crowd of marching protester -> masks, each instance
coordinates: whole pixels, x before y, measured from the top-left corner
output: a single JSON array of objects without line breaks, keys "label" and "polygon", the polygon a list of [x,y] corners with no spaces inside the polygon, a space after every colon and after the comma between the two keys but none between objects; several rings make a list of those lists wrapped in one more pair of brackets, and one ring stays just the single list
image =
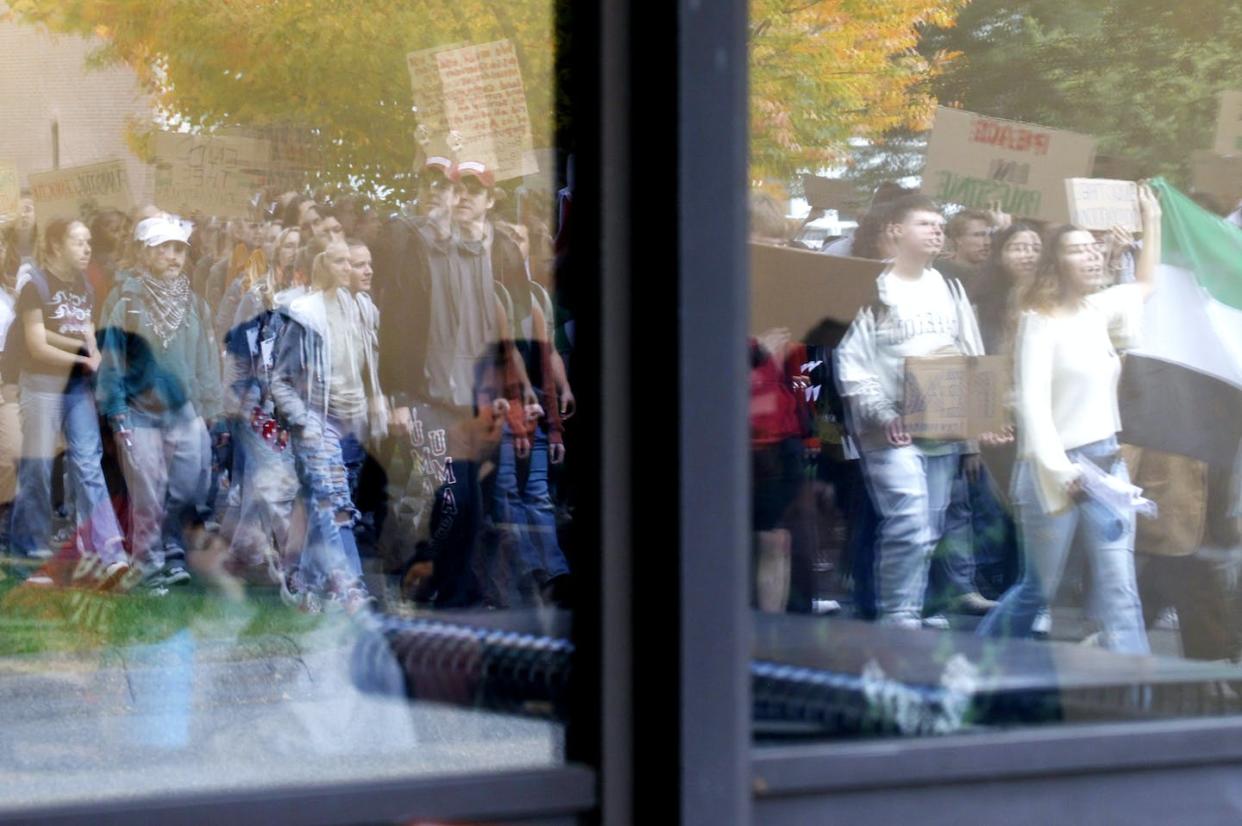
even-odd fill
[{"label": "crowd of marching protester", "polygon": [[[1138,340],[1146,305],[1164,299],[1153,286],[1162,258],[1162,213],[1170,189],[1139,185],[1140,233],[1020,221],[999,210],[958,210],[946,219],[941,204],[890,183],[880,187],[853,234],[828,240],[817,253],[883,261],[872,298],[848,324],[826,320],[810,331],[769,330],[751,339],[751,427],[754,491],[754,600],[761,611],[840,611],[847,600],[856,616],[895,626],[970,629],[983,636],[1085,639],[1118,653],[1149,654],[1148,630],[1158,623],[1180,630],[1182,653],[1198,659],[1237,660],[1242,653],[1242,540],[1236,467],[1124,443],[1117,391],[1126,352]],[[947,355],[1005,357],[1013,383],[1005,404],[1009,425],[974,439],[921,438],[906,429],[904,372],[909,359]],[[797,240],[775,199],[756,191],[751,197],[751,242],[810,248]],[[1057,605],[1083,606],[1088,620],[1057,629]],[[1168,429],[1226,427],[1202,408],[1197,421],[1168,421]],[[1201,198],[1214,232],[1237,234],[1214,205]],[[824,600],[824,569],[836,571],[840,602]]]},{"label": "crowd of marching protester", "polygon": [[431,156],[420,172],[417,199],[390,216],[354,194],[257,193],[254,214],[243,218],[172,214],[152,204],[126,213],[107,209],[69,219],[40,217],[31,198],[0,231],[2,356],[0,360],[0,533],[31,587],[74,586],[159,595],[198,579],[270,588],[304,611],[367,609],[378,601],[377,583],[394,583],[388,595],[437,606],[497,608],[569,604],[569,564],[560,538],[568,512],[555,484],[566,459],[564,424],[576,408],[567,368],[573,326],[555,300],[556,230],[566,226],[568,193],[562,193],[559,221],[521,206],[483,163]]}]

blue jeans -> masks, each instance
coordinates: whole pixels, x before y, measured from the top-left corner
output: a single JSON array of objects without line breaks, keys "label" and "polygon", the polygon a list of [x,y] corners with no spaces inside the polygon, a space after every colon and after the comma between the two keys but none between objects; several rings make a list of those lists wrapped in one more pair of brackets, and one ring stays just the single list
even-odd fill
[{"label": "blue jeans", "polygon": [[[1105,526],[1101,523],[1102,509],[1076,504],[1058,513],[1045,513],[1038,499],[1033,469],[1029,461],[1021,460],[1016,469],[1013,484],[1013,498],[1025,568],[1020,581],[1003,596],[998,606],[980,623],[978,634],[993,637],[1028,637],[1037,614],[1050,604],[1059,586],[1069,552],[1076,538],[1088,561],[1092,579],[1092,612],[1100,629],[1103,647],[1121,653],[1150,654],[1136,580],[1134,549],[1134,512],[1125,513],[1125,528],[1119,538],[1105,539]],[[1080,459],[1093,461],[1128,483],[1128,470],[1120,457],[1115,437],[1066,451],[1071,461]]]},{"label": "blue jeans", "polygon": [[947,510],[943,537],[933,556],[928,597],[929,603],[942,606],[965,594],[977,591],[993,596],[1007,588],[1015,580],[1016,538],[1011,516],[1002,504],[996,484],[987,467],[983,465],[977,482],[971,482],[962,470],[953,481],[950,503]]},{"label": "blue jeans", "polygon": [[545,429],[539,427],[531,440],[530,455],[525,459],[518,459],[512,434],[506,423],[500,445],[492,498],[493,510],[492,517],[498,533],[497,555],[488,574],[487,590],[499,592],[492,595],[492,600],[501,599],[497,607],[507,607],[517,600],[529,600],[537,588],[554,578],[569,573],[569,567],[558,542],[555,510],[548,485],[549,443]]},{"label": "blue jeans", "polygon": [[20,404],[22,420],[23,447],[18,469],[18,489],[13,507],[11,541],[18,553],[28,553],[49,547],[52,521],[51,490],[52,465],[58,435],[64,434],[67,461],[75,481],[72,491],[77,523],[89,548],[107,564],[125,559],[122,534],[107,490],[101,466],[102,446],[95,403],[88,385],[78,382],[60,391],[53,391],[43,377],[29,378],[23,373]]},{"label": "blue jeans", "polygon": [[206,505],[210,470],[210,438],[203,419],[187,404],[178,411],[156,418],[131,414],[130,446],[121,449],[122,465],[130,500],[131,542],[134,566],[147,575],[159,570],[165,565],[169,554],[185,555],[184,525],[198,522]]},{"label": "blue jeans", "polygon": [[306,587],[316,590],[330,589],[334,578],[358,579],[363,573],[353,529],[358,513],[352,501],[352,491],[365,456],[362,446],[349,426],[330,417],[325,421],[316,421],[294,434],[293,444],[307,504],[309,523],[308,535],[299,566],[299,575]]},{"label": "blue jeans", "polygon": [[880,622],[913,625],[921,622],[931,553],[943,532],[952,483],[959,470],[962,455],[956,449],[940,455],[928,455],[917,444],[904,447],[869,450],[862,455],[862,469],[867,488],[879,517],[876,534],[873,564],[876,612]]},{"label": "blue jeans", "polygon": [[933,554],[929,578],[928,600],[933,604],[950,603],[956,598],[975,591],[975,569],[970,484],[964,472],[960,468],[951,485],[950,500],[946,512],[943,537]]},{"label": "blue jeans", "polygon": [[245,469],[244,477],[234,481],[231,487],[241,486],[239,491],[229,490],[238,499],[238,514],[232,539],[231,554],[245,565],[256,565],[268,559],[272,553],[283,565],[290,562],[292,515],[299,488],[297,471],[292,449],[279,450],[246,422],[241,422],[235,430],[236,438],[234,448],[242,457]]}]

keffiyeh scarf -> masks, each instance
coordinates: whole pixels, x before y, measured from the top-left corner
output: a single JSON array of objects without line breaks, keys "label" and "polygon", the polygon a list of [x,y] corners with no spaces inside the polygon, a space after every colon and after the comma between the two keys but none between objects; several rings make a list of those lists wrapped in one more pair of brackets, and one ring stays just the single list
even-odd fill
[{"label": "keffiyeh scarf", "polygon": [[172,339],[183,323],[190,308],[190,280],[184,274],[172,279],[158,279],[144,273],[142,280],[150,324],[153,332],[160,341],[164,349],[167,349]]}]

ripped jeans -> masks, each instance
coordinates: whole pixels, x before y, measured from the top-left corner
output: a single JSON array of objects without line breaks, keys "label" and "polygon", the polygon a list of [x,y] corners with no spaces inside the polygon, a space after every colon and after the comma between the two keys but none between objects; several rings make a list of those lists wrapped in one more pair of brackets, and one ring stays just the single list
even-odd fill
[{"label": "ripped jeans", "polygon": [[356,435],[357,428],[329,416],[326,420],[316,418],[305,427],[294,432],[292,441],[308,513],[308,533],[299,564],[299,575],[305,586],[318,591],[329,589],[334,579],[357,580],[361,575],[361,563],[353,530],[358,514],[351,495],[366,453]]},{"label": "ripped jeans", "polygon": [[246,473],[240,488],[237,524],[233,534],[231,552],[236,559],[247,565],[257,565],[274,555],[282,565],[296,561],[295,537],[301,533],[292,527],[294,507],[299,490],[299,482],[293,452],[288,450],[281,451],[244,422],[236,430],[238,443],[233,446],[244,458]]}]

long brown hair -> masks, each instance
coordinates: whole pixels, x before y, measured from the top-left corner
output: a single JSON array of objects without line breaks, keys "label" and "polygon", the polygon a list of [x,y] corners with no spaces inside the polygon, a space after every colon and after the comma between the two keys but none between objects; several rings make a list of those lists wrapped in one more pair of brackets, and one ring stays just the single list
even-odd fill
[{"label": "long brown hair", "polygon": [[58,247],[66,241],[74,225],[86,226],[81,220],[73,219],[57,218],[48,223],[42,233],[36,255],[36,261],[41,269],[46,270],[50,261],[55,255]]},{"label": "long brown hair", "polygon": [[1040,258],[1035,275],[1023,294],[1021,304],[1022,309],[1048,314],[1056,309],[1064,292],[1065,275],[1060,266],[1060,255],[1065,236],[1071,233],[1085,231],[1080,227],[1070,224],[1055,227],[1044,239]]}]

